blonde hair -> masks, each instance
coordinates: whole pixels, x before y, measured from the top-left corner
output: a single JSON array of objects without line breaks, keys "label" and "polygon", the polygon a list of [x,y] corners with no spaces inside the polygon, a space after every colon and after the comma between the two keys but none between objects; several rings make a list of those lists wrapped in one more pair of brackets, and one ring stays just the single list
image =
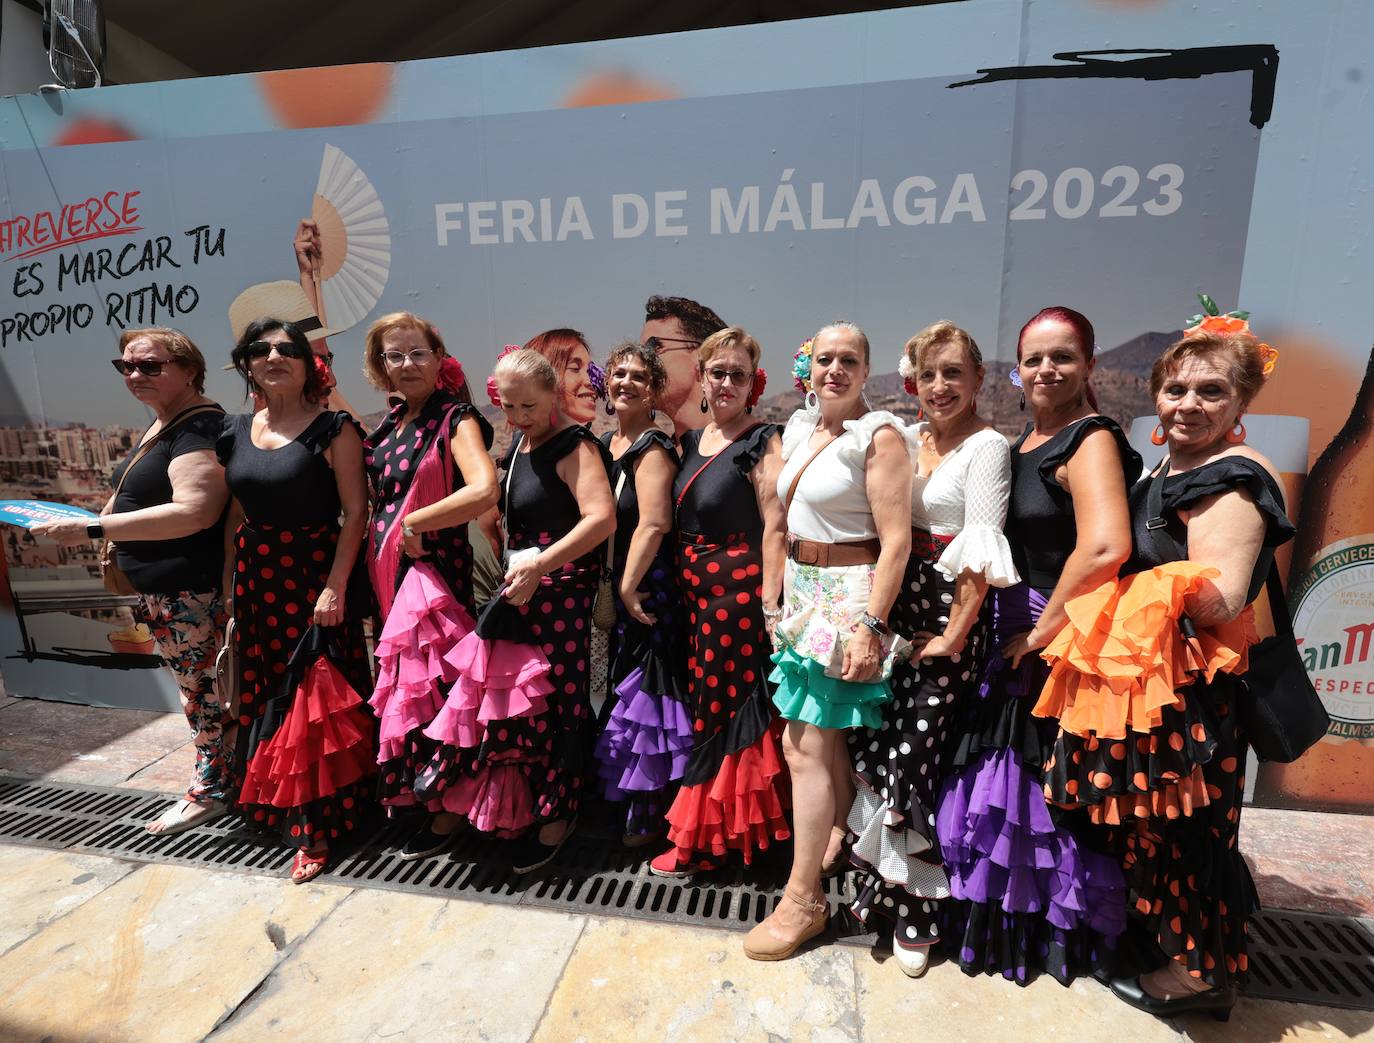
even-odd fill
[{"label": "blonde hair", "polygon": [[504,380],[513,381],[529,380],[542,389],[548,391],[556,391],[559,381],[558,375],[554,367],[546,357],[536,350],[528,348],[521,348],[500,358],[495,367],[492,378],[499,384]]},{"label": "blonde hair", "polygon": [[181,331],[165,326],[125,330],[120,336],[118,344],[121,355],[129,343],[140,338],[147,338],[162,347],[174,360],[192,370],[192,385],[197,393],[203,393],[206,363],[203,355],[195,344]]},{"label": "blonde hair", "polygon": [[699,372],[704,372],[706,367],[717,352],[736,348],[744,350],[750,357],[752,367],[757,370],[761,356],[761,347],[753,337],[740,327],[727,327],[712,334],[703,341],[697,351],[697,357]]},{"label": "blonde hair", "polygon": [[441,359],[448,353],[437,328],[425,319],[408,312],[401,311],[387,314],[379,318],[369,327],[365,339],[363,373],[371,385],[384,392],[395,390],[387,376],[384,362],[382,358],[384,338],[390,333],[399,330],[412,330],[420,333],[437,356]]},{"label": "blonde hair", "polygon": [[977,370],[984,369],[982,354],[974,339],[964,330],[948,320],[941,320],[916,333],[905,343],[904,354],[914,373],[919,373],[932,352],[947,345],[957,345],[965,351]]},{"label": "blonde hair", "polygon": [[828,332],[836,332],[848,334],[856,339],[859,345],[865,365],[870,365],[870,342],[865,332],[858,326],[852,322],[845,320],[840,320],[828,324],[817,331],[813,337],[813,341],[818,340],[821,335]]}]

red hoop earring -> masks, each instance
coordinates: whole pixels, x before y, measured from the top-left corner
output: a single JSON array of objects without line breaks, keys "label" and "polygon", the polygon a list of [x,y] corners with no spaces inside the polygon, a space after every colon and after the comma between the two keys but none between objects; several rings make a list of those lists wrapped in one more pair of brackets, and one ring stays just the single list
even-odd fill
[{"label": "red hoop earring", "polygon": [[915,419],[919,422],[925,420],[924,410],[922,405],[918,404],[918,407]]},{"label": "red hoop earring", "polygon": [[1238,416],[1235,427],[1226,433],[1225,439],[1229,444],[1238,445],[1244,443],[1246,439],[1246,427]]},{"label": "red hoop earring", "polygon": [[1166,442],[1166,438],[1162,424],[1158,424],[1152,432],[1150,438],[1153,445],[1158,446],[1163,446]]}]

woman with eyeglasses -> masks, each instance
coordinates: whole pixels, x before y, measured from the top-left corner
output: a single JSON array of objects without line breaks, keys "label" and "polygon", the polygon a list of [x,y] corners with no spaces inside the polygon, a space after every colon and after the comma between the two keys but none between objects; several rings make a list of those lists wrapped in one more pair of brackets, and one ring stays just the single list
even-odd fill
[{"label": "woman with eyeglasses", "polygon": [[[402,311],[379,318],[366,332],[364,373],[373,386],[399,398],[379,426],[363,441],[372,508],[367,561],[383,624],[376,649],[381,669],[371,703],[380,720],[378,796],[387,809],[414,806],[414,775],[435,753],[440,744],[424,734],[441,705],[445,687],[431,666],[473,628],[476,609],[472,582],[473,552],[467,523],[497,503],[500,491],[489,450],[494,436],[490,425],[474,407],[462,366],[448,353],[436,326],[412,314]],[[403,846],[402,859],[416,859],[442,851],[451,842],[460,819],[433,801],[427,818]]]},{"label": "woman with eyeglasses", "polygon": [[223,424],[224,409],[203,394],[206,363],[199,349],[181,332],[169,328],[126,329],[119,339],[121,357],[112,361],[131,395],[155,414],[155,421],[111,476],[115,489],[96,523],[67,520],[35,526],[32,535],[71,546],[102,537],[115,543],[116,563],[140,595],[135,617],[149,627],[175,677],[196,750],[192,781],[183,798],[145,828],[153,834],[175,834],[223,815],[233,797],[232,738],[226,726],[229,708],[221,704],[214,685],[214,661],[223,639],[225,616],[221,589],[224,557],[223,521],[228,497],[223,470],[215,456],[215,443]]},{"label": "woman with eyeglasses", "polygon": [[776,488],[782,450],[776,426],[756,421],[750,413],[765,387],[758,342],[743,329],[729,326],[708,337],[697,352],[702,411],[710,418],[704,429],[682,434],[682,464],[673,486],[679,584],[687,613],[688,675],[695,740],[678,793],[667,815],[671,847],[649,863],[652,874],[680,878],[721,866],[730,851],[738,851],[747,864],[757,851],[791,835],[784,804],[787,787],[768,681],[770,645],[764,610],[776,612],[781,591],[784,551],[782,511]]},{"label": "woman with eyeglasses", "polygon": [[614,461],[610,480],[616,500],[617,525],[610,560],[617,597],[609,660],[609,708],[596,751],[603,791],[609,800],[623,803],[626,815],[623,843],[638,848],[662,838],[665,816],[694,741],[681,637],[682,609],[673,561],[672,490],[680,459],[670,436],[655,426],[656,405],[668,379],[656,350],[629,341],[613,351],[606,365],[609,404],[618,419],[617,429],[602,437]]},{"label": "woman with eyeglasses", "polygon": [[371,801],[376,748],[370,734],[358,736],[358,713],[330,713],[336,748],[295,748],[291,780],[277,784],[273,766],[255,762],[290,709],[285,685],[291,660],[312,622],[329,633],[336,655],[331,657],[355,692],[364,698],[373,689],[362,630],[364,589],[349,589],[367,523],[367,491],[361,431],[347,413],[321,407],[327,387],[324,362],[314,356],[304,333],[292,323],[266,318],[249,323],[231,353],[232,364],[265,405],[259,412],[228,417],[217,448],[234,504],[232,609],[241,677],[238,751],[246,776],[239,803],[250,826],[277,831],[297,851],[289,875],[295,884],[317,877],[327,863],[330,840],[356,828],[364,805]]}]

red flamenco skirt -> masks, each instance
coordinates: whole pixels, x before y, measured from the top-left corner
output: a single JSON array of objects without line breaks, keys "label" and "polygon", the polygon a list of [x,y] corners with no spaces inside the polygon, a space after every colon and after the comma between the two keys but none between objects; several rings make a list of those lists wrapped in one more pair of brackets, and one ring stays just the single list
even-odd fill
[{"label": "red flamenco skirt", "polygon": [[773,840],[787,840],[791,834],[786,812],[788,777],[779,752],[782,723],[776,720],[749,746],[724,756],[714,777],[699,784],[682,786],[667,815],[669,840],[675,847],[679,864],[690,864],[705,859],[720,860],[731,851],[739,851],[747,865],[751,863],[755,850],[766,850]]},{"label": "red flamenco skirt", "polygon": [[[291,812],[330,804],[330,799],[352,791],[354,785],[376,773],[372,720],[364,702],[327,657],[321,656],[308,668],[294,692],[288,712],[271,738],[257,748],[247,767],[239,803],[282,809],[285,822],[304,817]],[[341,821],[328,830],[331,836],[352,823]],[[310,815],[304,823],[304,833],[317,831]]]}]

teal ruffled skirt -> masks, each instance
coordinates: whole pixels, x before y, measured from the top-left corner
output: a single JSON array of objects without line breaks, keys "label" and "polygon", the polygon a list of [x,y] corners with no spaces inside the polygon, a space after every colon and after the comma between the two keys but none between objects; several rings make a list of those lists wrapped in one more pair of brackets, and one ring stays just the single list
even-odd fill
[{"label": "teal ruffled skirt", "polygon": [[822,665],[814,660],[801,657],[791,647],[785,646],[770,657],[775,665],[769,679],[776,685],[773,701],[781,716],[788,720],[800,720],[827,729],[876,728],[881,726],[882,706],[893,697],[889,681],[867,682],[848,682],[827,676]]}]

